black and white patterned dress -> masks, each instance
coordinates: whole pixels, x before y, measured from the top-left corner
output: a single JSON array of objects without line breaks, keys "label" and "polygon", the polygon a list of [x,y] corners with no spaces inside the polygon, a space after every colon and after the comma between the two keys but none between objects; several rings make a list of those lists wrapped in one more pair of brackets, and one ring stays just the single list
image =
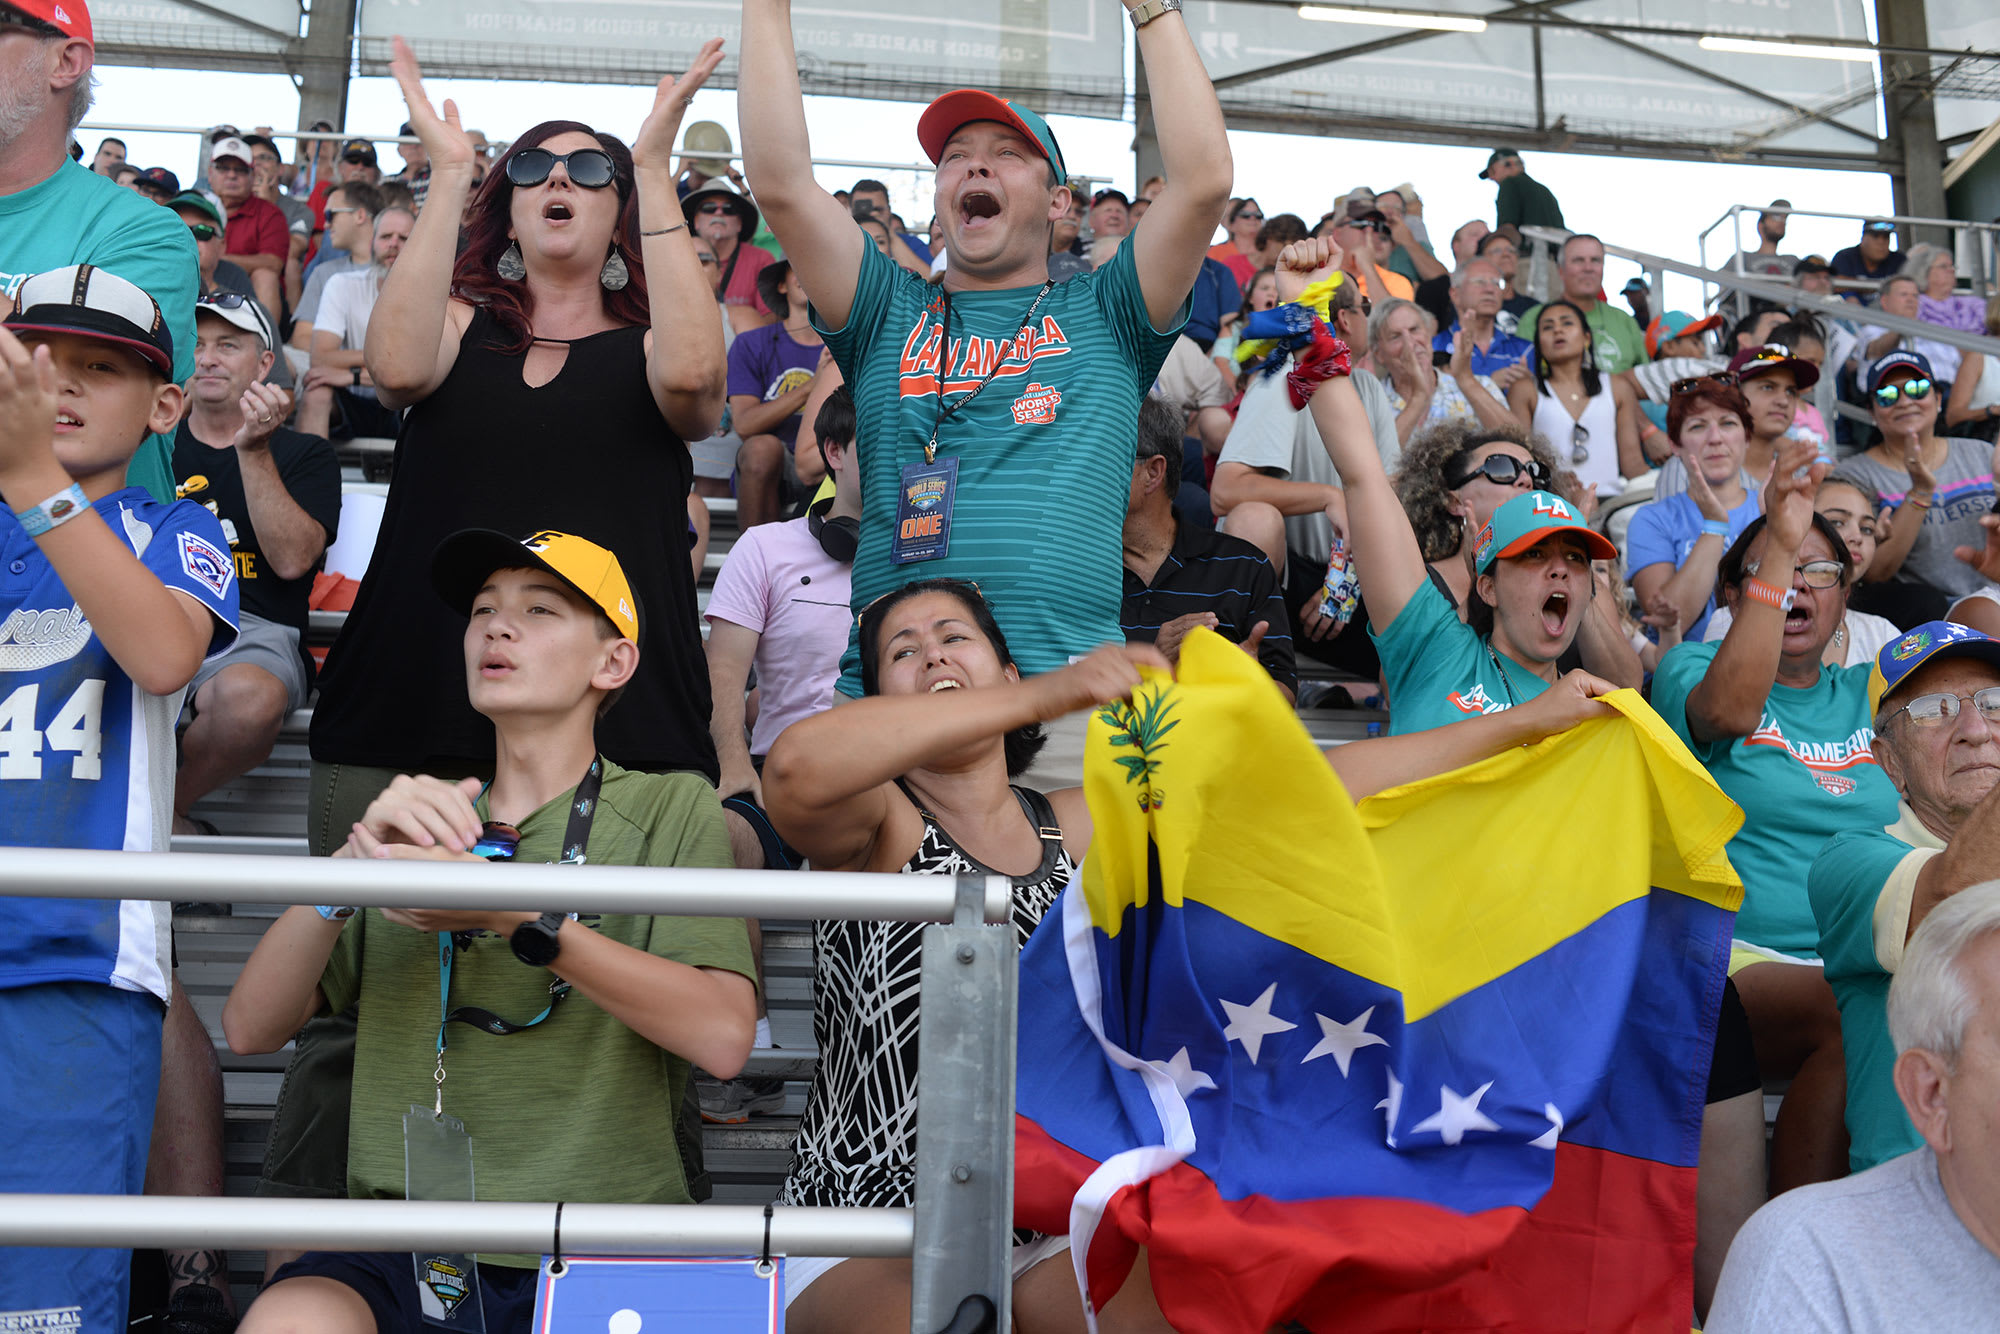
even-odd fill
[{"label": "black and white patterned dress", "polygon": [[[814,1033],[821,1054],[779,1203],[812,1206],[908,1207],[914,1201],[922,923],[870,921],[820,921],[815,926]],[[1040,793],[1016,786],[1012,790],[1043,841],[1042,863],[1029,875],[1012,877],[1012,918],[1022,946],[1074,874],[1052,807]],[[963,853],[929,812],[918,806],[925,828],[920,847],[902,870],[908,874],[999,874]]]}]

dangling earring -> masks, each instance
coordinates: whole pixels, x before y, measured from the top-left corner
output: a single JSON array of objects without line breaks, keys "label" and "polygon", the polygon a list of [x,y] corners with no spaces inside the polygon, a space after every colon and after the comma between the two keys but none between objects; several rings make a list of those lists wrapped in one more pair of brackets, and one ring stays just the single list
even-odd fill
[{"label": "dangling earring", "polygon": [[629,270],[619,251],[614,247],[604,263],[600,273],[600,285],[608,291],[616,292],[622,290],[628,286],[630,279]]},{"label": "dangling earring", "polygon": [[517,240],[512,242],[499,258],[496,265],[496,272],[501,279],[512,282],[519,282],[527,275],[523,256]]}]

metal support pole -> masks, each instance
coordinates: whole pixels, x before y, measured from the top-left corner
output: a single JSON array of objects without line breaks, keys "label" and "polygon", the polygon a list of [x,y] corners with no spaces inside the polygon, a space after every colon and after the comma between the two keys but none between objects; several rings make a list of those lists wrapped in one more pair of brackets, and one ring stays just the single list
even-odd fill
[{"label": "metal support pole", "polygon": [[[1898,213],[1934,218],[1948,217],[1943,181],[1944,155],[1938,140],[1929,56],[1885,53],[1882,59],[1887,124],[1883,150],[1900,158],[1901,167],[1891,168],[1893,199]],[[1919,48],[1929,45],[1924,0],[1876,0],[1877,36],[1884,46]],[[1949,246],[1951,237],[1939,226],[1913,226],[1905,236],[1905,244],[1926,242]]]},{"label": "metal support pole", "polygon": [[[551,1253],[554,1241],[555,1203],[462,1202],[99,1195],[0,1194],[0,1246],[237,1249],[283,1248],[339,1251],[408,1251],[440,1245],[471,1252]],[[758,1253],[766,1233],[762,1207],[564,1203],[561,1221],[563,1249],[575,1254],[700,1255]],[[769,1232],[774,1255],[899,1257],[911,1254],[915,1223],[910,1209],[775,1208]]]},{"label": "metal support pole", "polygon": [[957,908],[951,925],[925,928],[923,950],[912,1334],[1010,1329],[1012,1214],[1018,954],[1013,925],[980,925],[984,881],[978,877],[957,878]]},{"label": "metal support pole", "polygon": [[338,128],[345,126],[352,41],[356,12],[356,0],[312,0],[300,63],[300,104],[298,125],[302,130],[323,119]]},{"label": "metal support pole", "polygon": [[[935,877],[863,872],[799,874],[779,871],[546,865],[495,866],[477,863],[118,852],[7,848],[0,896],[449,908],[520,911],[543,910],[664,915],[850,919],[937,922],[951,920],[963,901],[950,884]],[[977,877],[985,921],[1010,921],[1010,887],[1006,876]]]}]

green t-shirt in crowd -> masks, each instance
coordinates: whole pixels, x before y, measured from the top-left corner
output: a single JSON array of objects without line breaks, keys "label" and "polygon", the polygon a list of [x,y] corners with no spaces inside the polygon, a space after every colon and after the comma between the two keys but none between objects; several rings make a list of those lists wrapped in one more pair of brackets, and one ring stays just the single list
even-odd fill
[{"label": "green t-shirt in crowd", "polygon": [[1406,735],[1519,705],[1547,690],[1550,683],[1495,649],[1458,618],[1457,612],[1433,581],[1426,579],[1387,628],[1369,627],[1378,650],[1390,704],[1390,735]]},{"label": "green t-shirt in crowd", "polygon": [[1566,229],[1564,218],[1556,198],[1548,188],[1525,173],[1505,178],[1499,183],[1496,199],[1496,225],[1539,226]]},{"label": "green t-shirt in crowd", "polygon": [[[459,1022],[448,1026],[443,1106],[463,1123],[472,1142],[476,1198],[483,1200],[690,1203],[674,1131],[691,1065],[635,1032],[574,990],[545,1022],[501,1037]],[[371,908],[349,920],[324,971],[320,986],[335,1014],[357,1004],[359,1013],[348,1156],[351,1198],[402,1199],[406,1182],[402,1120],[412,1105],[433,1105],[440,973],[437,937],[391,923]],[[590,864],[727,868],[733,864],[718,798],[698,774],[635,774],[608,763],[586,850]],[[756,979],[747,933],[741,919],[610,915],[589,924],[605,936],[657,956]],[[505,938],[486,933],[454,954],[450,1005],[482,1007],[514,1023],[525,1023],[547,1007],[554,974],[518,961]],[[517,860],[544,864],[559,858],[573,789],[522,820]],[[531,1268],[538,1256],[483,1256],[484,1261]]]},{"label": "green t-shirt in crowd", "polygon": [[1871,754],[1873,732],[1867,700],[1869,665],[1822,669],[1814,687],[1802,689],[1773,684],[1756,729],[1747,736],[1703,744],[1692,738],[1687,717],[1687,697],[1708,671],[1721,643],[1682,643],[1664,656],[1653,680],[1651,703],[1746,815],[1742,827],[1728,845],[1728,856],[1743,881],[1746,896],[1735,923],[1735,937],[1762,947],[1805,958],[1818,957],[1821,939],[1806,889],[1807,867],[1831,838],[1846,831],[1879,830],[1896,818],[1897,793]]},{"label": "green t-shirt in crowd", "polygon": [[[1593,332],[1593,346],[1598,369],[1608,375],[1647,363],[1644,335],[1635,318],[1630,313],[1600,299],[1586,313],[1586,323]],[[1537,320],[1542,307],[1538,304],[1523,315],[1517,329],[1518,335],[1532,343]]]},{"label": "green t-shirt in crowd", "polygon": [[[1187,316],[1185,298],[1164,332],[1152,327],[1130,246],[1121,246],[1105,266],[1052,287],[1029,325],[1024,347],[1016,339],[1040,287],[951,293],[912,274],[866,245],[849,317],[837,331],[813,318],[851,388],[856,410],[864,504],[860,545],[852,570],[852,606],[858,610],[903,584],[941,576],[978,582],[1023,673],[1047,672],[1104,644],[1122,642],[1119,618],[1123,590],[1122,529],[1128,500],[1139,410]],[[935,428],[938,458],[958,460],[946,555],[897,565],[891,559],[903,467],[919,462]],[[839,689],[859,695],[859,653],[851,640]],[[962,402],[948,419],[939,424],[940,411]],[[975,397],[967,396],[991,371],[992,377]]]},{"label": "green t-shirt in crowd", "polygon": [[1850,1135],[1849,1170],[1859,1172],[1924,1146],[1892,1084],[1896,1053],[1888,1028],[1886,1004],[1892,977],[1883,967],[1875,946],[1874,911],[1887,880],[1914,848],[1885,829],[1847,831],[1830,840],[1813,861],[1808,876],[1808,891],[1819,934],[1825,973],[1839,1006],[1846,1073],[1845,1121]]},{"label": "green t-shirt in crowd", "polygon": [[[15,298],[22,281],[34,274],[77,264],[91,264],[139,286],[159,305],[173,344],[175,381],[184,385],[193,373],[199,255],[187,226],[177,214],[67,158],[53,175],[23,190],[0,195],[0,293]],[[126,484],[145,488],[156,500],[171,504],[177,491],[171,465],[172,433],[147,437],[128,464]]]}]

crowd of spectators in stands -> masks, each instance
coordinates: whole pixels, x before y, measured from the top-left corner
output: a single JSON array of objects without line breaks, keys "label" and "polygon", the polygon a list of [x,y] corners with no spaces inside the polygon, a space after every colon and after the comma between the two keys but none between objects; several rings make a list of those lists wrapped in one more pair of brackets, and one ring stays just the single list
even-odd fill
[{"label": "crowd of spectators in stands", "polygon": [[[1996,1056],[2000,841],[2000,359],[1959,343],[2000,333],[2000,298],[1966,289],[1952,251],[1871,219],[1832,257],[1783,253],[1792,203],[1773,200],[1728,269],[1763,281],[1699,316],[1604,292],[1605,239],[1577,230],[1514,148],[1490,152],[1495,211],[1443,233],[1408,182],[1273,213],[1233,189],[1221,111],[1178,14],[1140,25],[1164,167],[1132,193],[1072,175],[1048,122],[1022,103],[961,89],[925,110],[917,140],[937,169],[931,217],[871,178],[830,193],[815,180],[785,0],[745,0],[740,132],[682,117],[722,55],[712,41],[627,141],[575,121],[544,121],[500,151],[428,97],[406,46],[391,65],[409,108],[386,179],[376,144],[320,122],[288,163],[271,128],[214,127],[183,175],[132,163],[116,137],[79,159],[94,48],[83,3],[0,0],[0,740],[0,842],[153,851],[216,832],[201,803],[257,768],[311,703],[308,841],[314,855],[1009,874],[1025,942],[1090,845],[1079,781],[1084,718],[1207,628],[1240,645],[1301,708],[1385,708],[1391,739],[1637,688],[1747,817],[1728,852],[1744,883],[1704,1127],[1695,1303],[1717,1329],[1889,1319],[1913,1264],[1965,1257],[1929,1323],[1976,1324],[2000,1278],[1986,1140]],[[237,1051],[293,1049],[259,1192],[304,1197],[402,1194],[400,1116],[453,1058],[446,1101],[482,1140],[481,1197],[688,1201],[699,1181],[698,1128],[780,1109],[781,1083],[737,1075],[769,1038],[756,922],[370,910],[291,907],[258,945],[222,1018]],[[220,1191],[220,1070],[177,982],[160,905],[0,899],[0,1130],[37,1150],[0,1166],[0,1190]],[[831,921],[816,925],[815,1075],[784,1199],[818,1205],[909,1204],[914,1158],[916,928]],[[407,1257],[275,1253],[245,1328],[421,1328]],[[785,1300],[808,1334],[907,1324],[908,1262],[794,1260]],[[341,472],[374,442],[392,477],[366,569],[322,667],[308,614],[343,517]],[[0,1253],[0,1318],[76,1310],[87,1328],[123,1318],[122,1252],[80,1252],[55,1264]],[[558,1016],[445,1043],[423,996],[432,944],[508,1014]],[[171,1252],[162,1328],[193,1334],[234,1324],[222,1256]],[[1016,1247],[1016,1309],[1075,1319],[1064,1238]],[[40,1033],[86,1033],[118,1080],[42,1100]],[[483,1258],[487,1321],[524,1330],[533,1260]],[[1303,301],[1342,349],[1308,371],[1273,332]],[[739,535],[701,601],[711,505],[732,499]],[[85,1182],[64,1154],[83,1135],[123,1146],[122,1163]],[[1116,1328],[1157,1328],[1142,1282],[1100,1314]],[[604,1145],[636,1131],[669,1148],[604,1166]],[[581,1113],[556,1095],[588,1067],[605,1087]],[[1617,209],[1574,199],[1569,211],[1616,242]],[[1763,1080],[1789,1080],[1765,1158]],[[557,1074],[520,1093],[526,1062],[559,1049]]]}]

